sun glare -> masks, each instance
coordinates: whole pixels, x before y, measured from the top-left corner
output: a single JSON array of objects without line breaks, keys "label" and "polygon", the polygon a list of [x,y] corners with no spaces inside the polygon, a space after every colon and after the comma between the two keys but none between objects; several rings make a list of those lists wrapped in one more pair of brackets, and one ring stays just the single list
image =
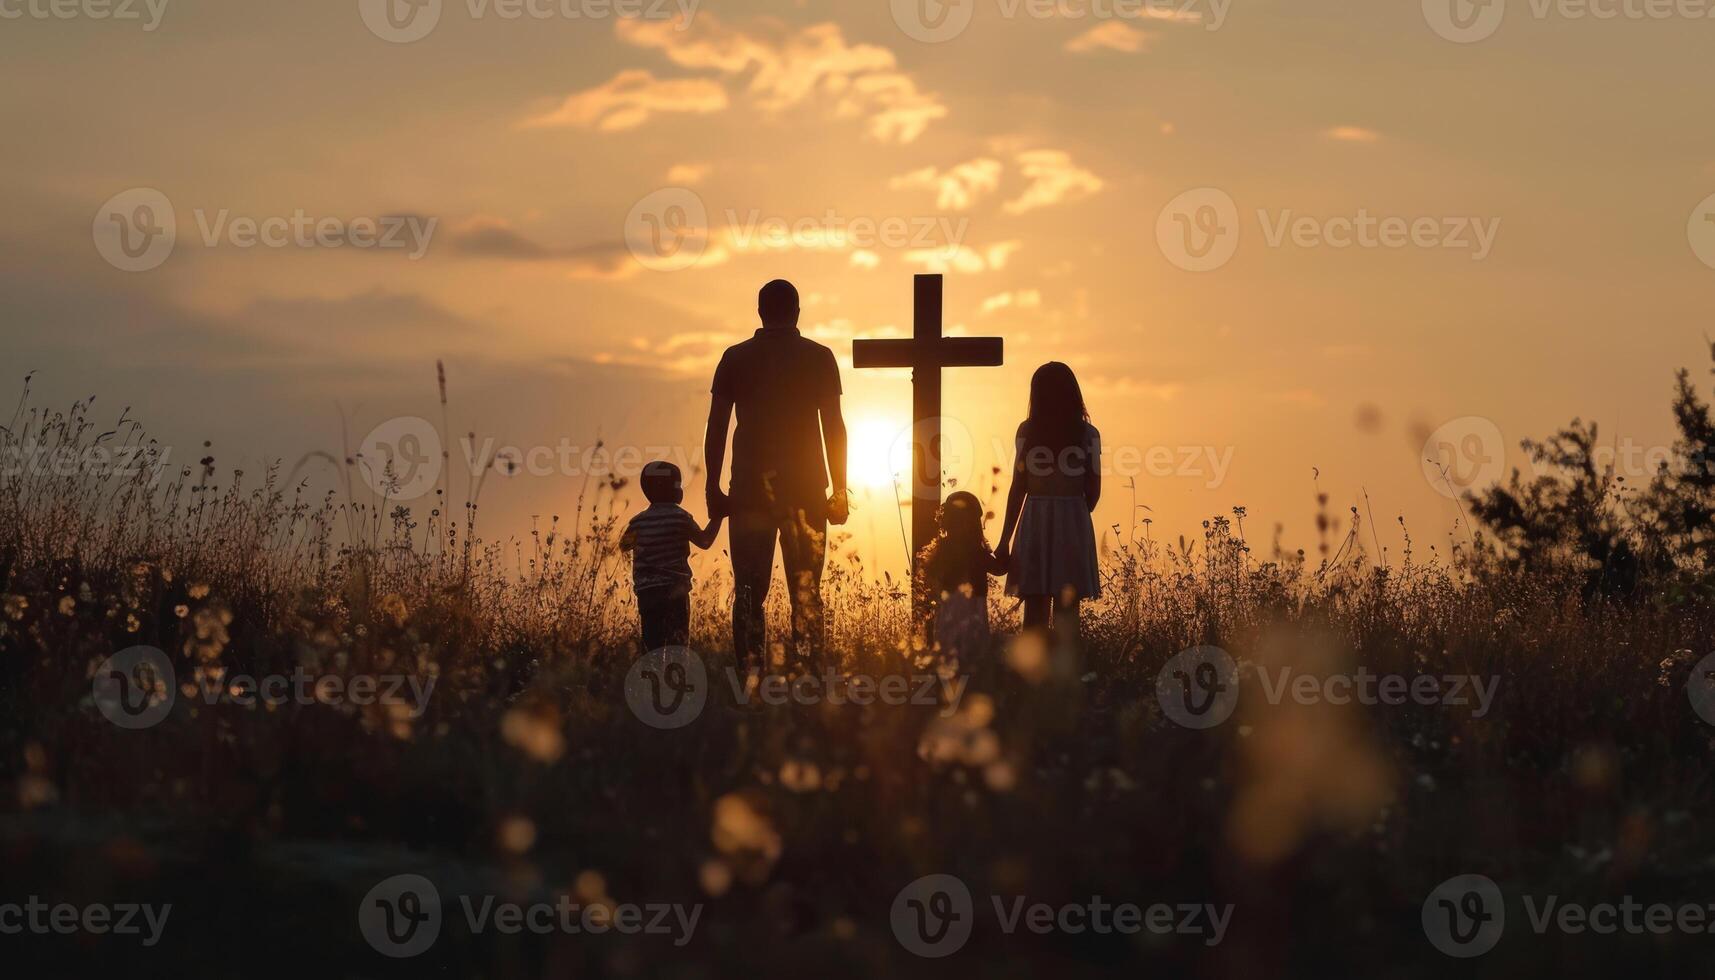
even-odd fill
[{"label": "sun glare", "polygon": [[886,488],[898,481],[904,481],[909,471],[909,441],[901,427],[880,418],[870,417],[855,420],[848,425],[848,480],[853,487]]}]

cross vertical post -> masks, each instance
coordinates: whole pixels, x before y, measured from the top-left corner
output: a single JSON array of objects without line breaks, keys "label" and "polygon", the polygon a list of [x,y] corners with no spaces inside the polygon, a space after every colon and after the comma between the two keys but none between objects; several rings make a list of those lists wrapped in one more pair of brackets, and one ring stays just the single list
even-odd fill
[{"label": "cross vertical post", "polygon": [[[912,371],[913,396],[912,515],[913,569],[918,555],[935,538],[937,531],[937,514],[940,504],[942,464],[941,427],[942,388],[941,363],[925,356],[914,363]],[[943,304],[943,277],[939,275],[916,275],[914,279],[913,343],[918,352],[925,354],[935,350],[941,340]]]},{"label": "cross vertical post", "polygon": [[943,368],[958,366],[999,366],[1003,361],[1003,340],[997,337],[946,337],[942,335],[944,277],[939,274],[921,274],[914,277],[913,330],[911,340],[854,340],[853,363],[856,368],[911,367],[913,388],[912,461],[912,565],[936,536],[942,477],[941,401]]}]

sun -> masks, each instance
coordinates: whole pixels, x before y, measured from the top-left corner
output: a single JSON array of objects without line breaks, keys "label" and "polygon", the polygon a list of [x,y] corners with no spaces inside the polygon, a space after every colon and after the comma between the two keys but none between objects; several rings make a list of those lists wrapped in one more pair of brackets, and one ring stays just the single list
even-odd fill
[{"label": "sun", "polygon": [[887,488],[905,479],[909,472],[909,443],[901,427],[878,417],[857,418],[848,425],[848,481],[853,487]]}]

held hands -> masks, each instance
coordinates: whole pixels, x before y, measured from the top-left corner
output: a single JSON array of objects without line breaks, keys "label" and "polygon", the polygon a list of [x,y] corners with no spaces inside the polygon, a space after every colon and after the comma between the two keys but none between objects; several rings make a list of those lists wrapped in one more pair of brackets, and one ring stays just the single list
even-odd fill
[{"label": "held hands", "polygon": [[1008,571],[1010,560],[1010,546],[1003,543],[994,550],[992,568],[996,574],[1003,574]]},{"label": "held hands", "polygon": [[844,525],[849,517],[849,502],[848,491],[842,489],[837,491],[828,499],[828,520],[830,524],[837,526]]},{"label": "held hands", "polygon": [[730,515],[730,498],[716,484],[711,484],[706,490],[706,505],[710,519],[717,524]]}]

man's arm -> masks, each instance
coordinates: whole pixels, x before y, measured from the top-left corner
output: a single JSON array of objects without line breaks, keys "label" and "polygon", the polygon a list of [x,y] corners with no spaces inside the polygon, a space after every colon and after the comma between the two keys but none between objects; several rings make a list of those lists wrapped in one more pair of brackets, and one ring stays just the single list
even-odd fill
[{"label": "man's arm", "polygon": [[820,409],[825,451],[832,485],[829,519],[834,525],[843,525],[849,515],[849,503],[847,497],[847,432],[842,413],[838,391]]},{"label": "man's arm", "polygon": [[723,473],[727,437],[734,405],[730,398],[716,393],[712,396],[704,443],[704,459],[707,480],[706,497],[710,518],[727,516],[727,499],[719,487]]}]

